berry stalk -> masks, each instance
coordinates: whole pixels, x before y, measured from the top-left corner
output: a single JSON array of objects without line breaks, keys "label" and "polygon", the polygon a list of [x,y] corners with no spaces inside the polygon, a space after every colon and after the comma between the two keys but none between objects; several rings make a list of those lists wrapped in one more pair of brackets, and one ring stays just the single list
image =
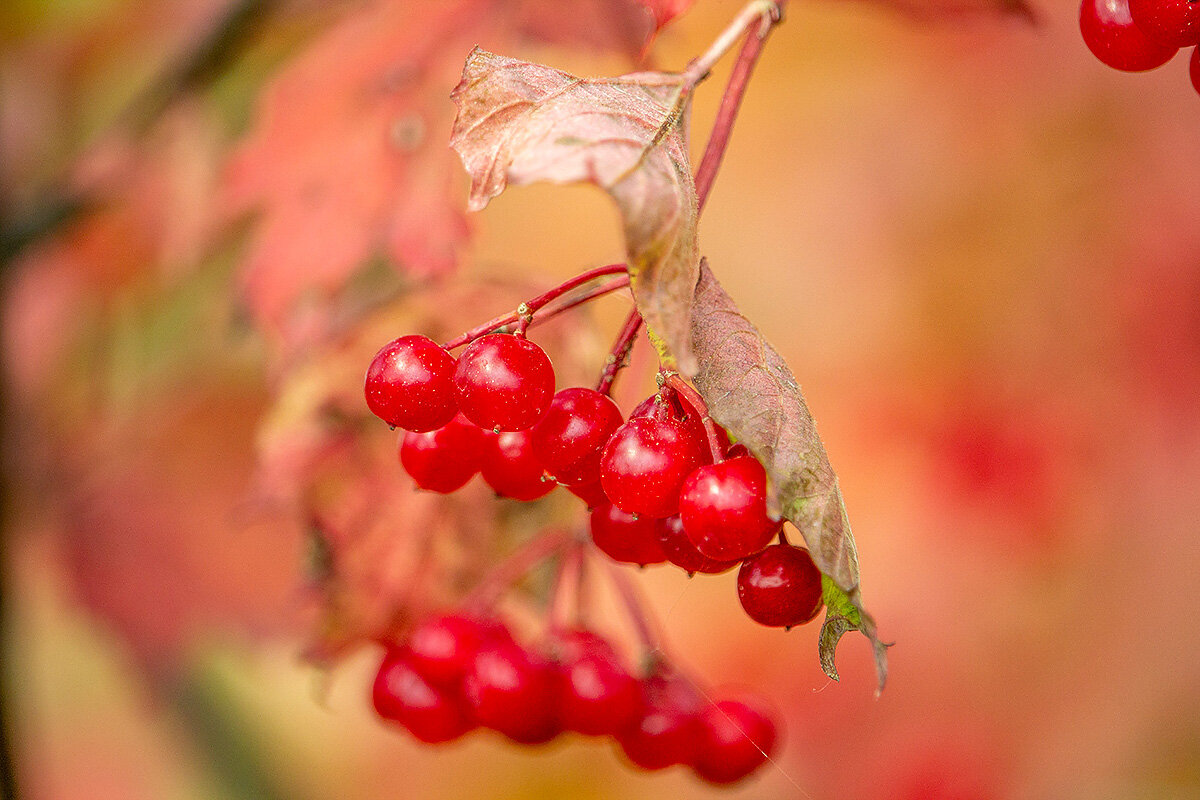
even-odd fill
[{"label": "berry stalk", "polygon": [[526,542],[488,573],[464,599],[463,606],[470,611],[479,613],[489,610],[505,591],[534,567],[571,543],[573,536],[565,530],[549,530],[538,535]]},{"label": "berry stalk", "polygon": [[628,357],[634,343],[635,338],[643,323],[643,318],[635,306],[629,313],[610,351],[604,368],[597,384],[597,391],[607,396],[611,394],[611,390],[617,374],[621,369],[627,365]]},{"label": "berry stalk", "polygon": [[719,462],[724,458],[725,454],[720,435],[703,399],[695,389],[680,377],[678,373],[670,373],[664,380],[664,387],[672,390],[683,404],[687,405],[692,413],[700,419],[705,431],[708,446],[714,462]]}]

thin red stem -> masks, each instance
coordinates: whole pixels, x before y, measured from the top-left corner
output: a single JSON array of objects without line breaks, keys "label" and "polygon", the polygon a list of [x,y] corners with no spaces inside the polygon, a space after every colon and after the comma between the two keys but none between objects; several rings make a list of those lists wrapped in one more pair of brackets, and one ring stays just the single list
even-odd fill
[{"label": "thin red stem", "polygon": [[573,582],[577,587],[580,578],[582,555],[582,542],[578,540],[560,555],[547,604],[548,630],[554,632],[561,630],[566,613],[564,608],[568,595],[567,587]]},{"label": "thin red stem", "polygon": [[567,545],[573,538],[568,532],[561,530],[550,530],[542,533],[529,540],[486,574],[480,582],[464,600],[463,606],[472,611],[481,612],[490,608],[498,599],[502,593],[534,567]]},{"label": "thin red stem", "polygon": [[658,637],[652,629],[648,616],[629,576],[616,564],[610,563],[606,565],[613,584],[619,594],[628,616],[634,627],[636,635],[647,653],[652,653],[661,649],[659,645]]},{"label": "thin red stem", "polygon": [[720,436],[715,422],[710,416],[705,402],[698,392],[677,373],[672,373],[664,380],[664,386],[674,391],[681,402],[689,407],[691,411],[699,417],[703,425],[708,443],[714,462],[723,460],[725,455]]},{"label": "thin red stem", "polygon": [[606,395],[610,395],[612,386],[619,371],[627,365],[629,354],[635,342],[635,338],[643,323],[643,318],[635,305],[630,311],[611,349],[597,385],[597,392]]},{"label": "thin red stem", "polygon": [[732,128],[744,96],[749,79],[770,31],[781,21],[786,0],[778,0],[774,5],[775,11],[761,23],[758,31],[751,30],[748,24],[745,31],[746,36],[725,89],[711,132],[695,176],[695,183],[699,207],[703,209],[732,133]]}]

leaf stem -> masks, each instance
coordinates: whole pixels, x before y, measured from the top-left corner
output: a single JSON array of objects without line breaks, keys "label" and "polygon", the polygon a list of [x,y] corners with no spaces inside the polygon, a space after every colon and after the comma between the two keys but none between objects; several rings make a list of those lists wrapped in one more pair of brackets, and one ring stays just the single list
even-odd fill
[{"label": "leaf stem", "polygon": [[[627,272],[624,263],[607,265],[588,270],[569,279],[521,305],[517,310],[495,318],[466,332],[444,344],[443,348],[449,350],[466,344],[481,336],[513,324],[518,324],[518,332],[522,333],[532,322],[536,312],[563,295],[580,286],[598,278]],[[624,281],[614,281],[606,284],[603,291],[583,297],[539,318],[547,319],[572,307],[600,295],[628,285],[627,277]]]},{"label": "leaf stem", "polygon": [[555,529],[542,532],[529,540],[489,571],[464,600],[463,607],[471,611],[482,612],[491,608],[503,592],[535,566],[565,547],[573,540],[572,535],[564,530]]},{"label": "leaf stem", "polygon": [[688,406],[693,413],[700,418],[705,431],[707,440],[714,462],[719,462],[725,458],[725,451],[715,421],[711,418],[705,402],[698,392],[677,373],[672,372],[664,379],[664,387],[668,388],[675,392],[680,401]]},{"label": "leaf stem", "polygon": [[602,394],[609,395],[618,372],[628,364],[628,357],[643,322],[643,318],[635,305],[629,313],[611,349],[597,385],[597,391]]},{"label": "leaf stem", "polygon": [[[757,0],[746,7],[736,20],[722,34],[706,54],[693,63],[693,67],[706,65],[706,70],[744,34],[748,34],[738,55],[724,93],[705,149],[695,175],[695,183],[699,207],[703,208],[724,155],[749,79],[770,31],[782,20],[786,0],[773,1]],[[757,20],[760,30],[751,34],[751,25]],[[715,58],[709,59],[710,55],[716,53]]]}]

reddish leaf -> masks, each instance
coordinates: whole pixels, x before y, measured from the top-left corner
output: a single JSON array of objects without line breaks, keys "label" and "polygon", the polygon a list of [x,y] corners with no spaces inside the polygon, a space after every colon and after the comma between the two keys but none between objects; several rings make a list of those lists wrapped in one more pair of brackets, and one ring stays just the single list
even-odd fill
[{"label": "reddish leaf", "polygon": [[621,209],[633,292],[649,329],[671,345],[671,353],[687,371],[695,367],[690,355],[688,325],[698,259],[696,233],[697,201],[687,153],[688,101],[680,75],[647,72],[606,79],[583,79],[543,66],[496,55],[476,48],[467,59],[462,79],[452,96],[459,109],[450,145],[459,153],[472,180],[469,208],[479,210],[508,186],[545,180],[559,183],[589,181],[608,191]]},{"label": "reddish leaf", "polygon": [[844,630],[862,629],[876,647],[880,687],[886,677],[886,656],[874,633],[874,623],[861,607],[856,549],[837,480],[797,382],[784,360],[739,311],[702,259],[691,323],[693,350],[700,367],[693,379],[712,416],[761,461],[768,474],[770,509],[791,521],[801,532],[817,566],[827,578],[825,595],[829,610],[821,641],[823,667],[834,678],[832,651]]}]

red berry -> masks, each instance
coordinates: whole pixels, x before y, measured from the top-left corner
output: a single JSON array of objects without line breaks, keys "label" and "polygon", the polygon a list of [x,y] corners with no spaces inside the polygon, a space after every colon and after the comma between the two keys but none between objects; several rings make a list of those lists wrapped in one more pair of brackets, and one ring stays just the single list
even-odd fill
[{"label": "red berry", "polygon": [[701,466],[689,475],[681,488],[679,501],[680,513],[685,532],[700,553],[714,559],[725,561],[741,560],[763,549],[779,530],[780,524],[770,519],[766,509],[766,474],[761,464],[751,456],[739,456],[716,464]]},{"label": "red berry", "polygon": [[484,432],[460,414],[443,427],[433,431],[419,433],[407,432],[400,439],[399,458],[404,468],[420,488],[441,493],[450,493],[464,486],[480,468],[484,447]]},{"label": "red berry", "polygon": [[608,642],[601,641],[590,646],[576,646],[573,653],[563,659],[560,664],[560,705],[563,725],[566,729],[589,735],[613,735],[626,728],[640,717],[643,703],[641,685],[623,666]]},{"label": "red berry", "polygon": [[561,732],[557,703],[557,687],[552,665],[512,641],[491,641],[480,648],[463,680],[462,692],[473,717],[480,725],[493,729],[522,744],[540,744],[551,740]]},{"label": "red berry", "polygon": [[1149,38],[1162,44],[1175,47],[1182,47],[1200,44],[1200,0],[1128,0],[1129,13],[1134,24]]},{"label": "red berry", "polygon": [[504,431],[525,430],[533,426],[547,410],[554,394],[555,378],[551,362],[540,346],[522,337],[506,334],[489,334],[471,342],[461,354],[453,378],[458,406],[469,420],[484,428]]},{"label": "red berry", "polygon": [[811,621],[822,607],[822,587],[821,574],[806,549],[780,544],[768,547],[761,553],[746,560],[739,571],[737,584],[740,601],[748,616],[763,625],[788,628]]},{"label": "red berry", "polygon": [[658,770],[677,764],[692,763],[700,735],[699,712],[702,704],[698,693],[681,679],[655,675],[643,683],[645,705],[639,718],[616,737],[622,750],[632,763],[646,770]]},{"label": "red berry", "polygon": [[545,476],[541,463],[535,456],[529,431],[512,431],[495,434],[485,430],[485,442],[481,467],[483,478],[498,495],[522,501],[535,500],[549,493],[557,485]]},{"label": "red berry", "polygon": [[700,732],[692,768],[703,779],[715,784],[729,784],[745,778],[763,764],[774,750],[777,739],[777,726],[768,712],[753,701],[724,699],[709,705],[700,716]]},{"label": "red berry", "polygon": [[1193,50],[1190,62],[1190,76],[1192,84],[1197,93],[1200,93],[1200,45]]},{"label": "red berry", "polygon": [[[677,401],[669,400],[658,402],[659,395],[652,395],[640,403],[630,414],[631,419],[635,417],[671,418],[683,423],[687,428],[693,438],[702,443],[707,450],[707,434],[703,421],[694,414],[683,411],[677,406]],[[716,429],[722,450],[728,449],[730,443],[727,432],[718,425]]]},{"label": "red berry", "polygon": [[580,485],[571,485],[566,487],[570,492],[584,501],[588,509],[594,509],[610,503],[599,481],[598,480],[593,483],[589,483]]},{"label": "red berry", "polygon": [[457,413],[453,379],[456,367],[455,358],[426,336],[410,335],[394,340],[379,350],[369,366],[365,381],[365,394],[367,405],[373,413],[392,426],[414,431],[430,431],[446,425]]},{"label": "red berry", "polygon": [[690,574],[698,573],[715,574],[727,571],[737,565],[738,561],[720,561],[707,557],[698,551],[685,532],[679,514],[656,521],[656,535],[667,560]]},{"label": "red berry", "polygon": [[455,695],[438,688],[426,680],[414,667],[407,652],[398,648],[388,650],[377,674],[372,692],[375,709],[382,718],[400,723],[422,742],[439,743],[456,739],[474,727]]},{"label": "red berry", "polygon": [[641,565],[663,563],[666,558],[656,534],[655,526],[656,520],[650,517],[636,517],[611,504],[605,504],[593,510],[590,515],[590,528],[593,541],[600,550],[616,561]]},{"label": "red berry", "polygon": [[1128,0],[1082,0],[1080,12],[1080,27],[1083,40],[1096,57],[1105,64],[1116,69],[1126,71],[1146,71],[1165,64],[1177,51],[1177,47],[1160,43],[1150,38],[1135,25],[1130,14]]},{"label": "red berry", "polygon": [[487,641],[511,639],[509,633],[501,624],[453,614],[444,614],[425,619],[412,630],[407,643],[413,665],[429,682],[441,686],[457,686],[469,668],[478,649]]},{"label": "red berry", "polygon": [[532,430],[534,451],[547,471],[560,483],[567,485],[587,484],[599,480],[601,451],[611,435],[622,422],[620,410],[609,397],[591,389],[580,387],[572,387],[560,391],[555,395],[547,412]]},{"label": "red berry", "polygon": [[709,459],[707,447],[693,436],[683,423],[674,420],[643,417],[630,419],[616,430],[605,447],[601,459],[601,483],[606,494],[614,504],[629,513],[658,518],[674,515],[679,510],[679,490],[686,476]]}]

